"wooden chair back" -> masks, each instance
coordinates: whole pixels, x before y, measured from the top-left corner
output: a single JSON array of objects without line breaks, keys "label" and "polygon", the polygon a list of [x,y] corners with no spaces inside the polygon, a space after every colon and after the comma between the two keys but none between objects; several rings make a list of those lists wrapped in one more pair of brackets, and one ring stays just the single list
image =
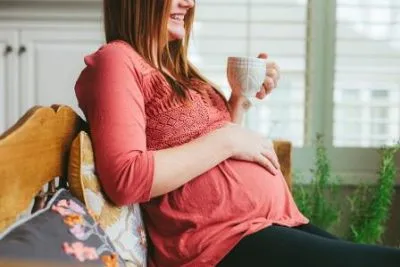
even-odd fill
[{"label": "wooden chair back", "polygon": [[[55,106],[49,107],[41,107],[37,106],[32,108],[10,129],[0,136],[0,232],[13,223],[18,219],[19,215],[29,208],[32,200],[36,198],[34,210],[40,209],[44,204],[46,197],[55,192],[56,186],[54,178],[60,177],[60,186],[65,185],[65,179],[67,172],[69,148],[73,139],[82,128],[83,122],[79,116],[68,106]],[[43,186],[49,184],[47,192],[43,191]]]}]

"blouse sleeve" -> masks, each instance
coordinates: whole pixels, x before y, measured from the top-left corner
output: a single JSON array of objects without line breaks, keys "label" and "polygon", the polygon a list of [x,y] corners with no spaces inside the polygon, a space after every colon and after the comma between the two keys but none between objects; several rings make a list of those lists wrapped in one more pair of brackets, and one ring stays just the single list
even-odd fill
[{"label": "blouse sleeve", "polygon": [[85,58],[86,67],[82,72],[76,84],[75,90],[79,105],[84,113],[89,124],[95,157],[95,167],[104,191],[113,202],[118,205],[126,205],[150,200],[154,171],[154,151],[147,151],[146,146],[144,97],[142,92],[143,86],[141,85],[142,75],[127,52],[115,45],[108,45],[96,53]]}]

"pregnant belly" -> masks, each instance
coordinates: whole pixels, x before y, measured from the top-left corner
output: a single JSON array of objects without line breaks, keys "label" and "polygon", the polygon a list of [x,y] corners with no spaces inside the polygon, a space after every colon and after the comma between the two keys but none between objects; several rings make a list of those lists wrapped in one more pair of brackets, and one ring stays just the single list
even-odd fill
[{"label": "pregnant belly", "polygon": [[[150,221],[149,232],[159,251],[170,251],[175,248],[177,255],[183,258],[192,259],[193,255],[199,255],[209,248],[220,242],[235,243],[243,234],[251,229],[255,231],[270,223],[286,221],[290,225],[297,223],[296,218],[301,218],[294,206],[284,178],[281,174],[274,176],[257,164],[242,161],[226,160],[214,168],[203,174],[176,190],[153,201],[145,206]],[[295,220],[290,220],[292,216]],[[168,243],[164,243],[167,238]]]},{"label": "pregnant belly", "polygon": [[[233,160],[228,159],[214,168],[193,180],[178,190],[174,191],[172,195],[177,209],[192,216],[207,214],[211,221],[214,219],[221,220],[243,216],[247,218],[253,216],[266,216],[275,214],[274,208],[283,205],[287,197],[288,191],[285,180],[281,174],[274,176],[265,169],[257,164],[249,162]],[[221,218],[222,213],[226,218]]]}]

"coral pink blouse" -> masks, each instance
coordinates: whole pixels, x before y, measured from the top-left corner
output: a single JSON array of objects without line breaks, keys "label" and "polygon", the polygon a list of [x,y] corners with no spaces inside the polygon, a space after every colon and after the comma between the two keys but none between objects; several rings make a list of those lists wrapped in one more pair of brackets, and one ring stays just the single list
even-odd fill
[{"label": "coral pink blouse", "polygon": [[154,172],[154,155],[155,151],[185,144],[222,126],[230,121],[230,115],[222,98],[211,86],[193,78],[190,88],[202,87],[208,92],[206,97],[193,90],[189,90],[190,105],[186,105],[172,97],[174,92],[159,71],[153,68],[125,42],[115,41],[100,48],[96,53],[85,57],[86,66],[78,80],[75,89],[79,104],[89,122],[94,149],[96,169],[105,191],[112,201],[120,205],[141,202],[145,221],[154,249],[149,258],[150,266],[214,266],[244,237],[273,224],[278,224],[291,227],[309,222],[299,211],[294,202],[282,174],[274,176],[255,163],[228,159],[174,191],[160,197],[151,199],[150,194]]}]

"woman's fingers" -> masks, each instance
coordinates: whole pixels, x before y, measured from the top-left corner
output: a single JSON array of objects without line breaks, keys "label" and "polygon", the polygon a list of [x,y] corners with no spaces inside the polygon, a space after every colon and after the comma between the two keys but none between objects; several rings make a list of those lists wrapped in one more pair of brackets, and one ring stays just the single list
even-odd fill
[{"label": "woman's fingers", "polygon": [[265,76],[272,78],[272,79],[274,83],[274,87],[272,88],[276,88],[279,80],[280,78],[280,69],[278,65],[274,62],[271,62],[267,67],[267,75]]},{"label": "woman's fingers", "polygon": [[270,149],[265,150],[262,154],[268,161],[272,163],[273,167],[277,170],[281,169],[280,168],[280,165],[277,157],[274,151]]},{"label": "woman's fingers", "polygon": [[258,158],[256,159],[257,163],[263,167],[272,174],[275,175],[279,174],[278,173],[278,170],[276,169],[272,163],[268,158],[261,154],[260,154]]},{"label": "woman's fingers", "polygon": [[262,100],[263,99],[264,99],[267,94],[266,91],[268,89],[266,89],[264,84],[263,83],[261,90],[258,92],[257,92],[256,96],[257,98]]},{"label": "woman's fingers", "polygon": [[263,146],[264,150],[262,154],[270,160],[274,166],[278,169],[280,169],[279,159],[278,158],[274,149],[274,145],[272,141],[270,139],[266,138],[264,138],[263,141]]},{"label": "woman's fingers", "polygon": [[271,62],[267,63],[267,71],[271,70],[275,70],[278,78],[280,78],[280,67],[277,63],[273,61],[274,62]]},{"label": "woman's fingers", "polygon": [[264,81],[263,86],[266,92],[266,94],[269,94],[276,86],[276,81],[271,77],[267,76]]},{"label": "woman's fingers", "polygon": [[[278,83],[278,81],[280,78],[280,69],[278,65],[274,62],[268,62],[267,65],[266,74],[264,82],[260,90],[255,96],[259,99],[264,99],[273,89],[277,87]],[[264,59],[268,58],[268,54],[262,53],[257,57],[261,58],[265,58]]]},{"label": "woman's fingers", "polygon": [[269,58],[268,57],[268,54],[266,53],[260,53],[258,56],[258,58],[265,59]]},{"label": "woman's fingers", "polygon": [[266,77],[267,77],[271,78],[274,82],[276,88],[276,84],[277,85],[280,78],[280,75],[276,69],[272,69],[268,71]]},{"label": "woman's fingers", "polygon": [[259,92],[257,92],[256,97],[260,99],[264,99],[267,95],[271,93],[271,92],[275,87],[275,83],[271,77],[266,77],[266,78]]}]

